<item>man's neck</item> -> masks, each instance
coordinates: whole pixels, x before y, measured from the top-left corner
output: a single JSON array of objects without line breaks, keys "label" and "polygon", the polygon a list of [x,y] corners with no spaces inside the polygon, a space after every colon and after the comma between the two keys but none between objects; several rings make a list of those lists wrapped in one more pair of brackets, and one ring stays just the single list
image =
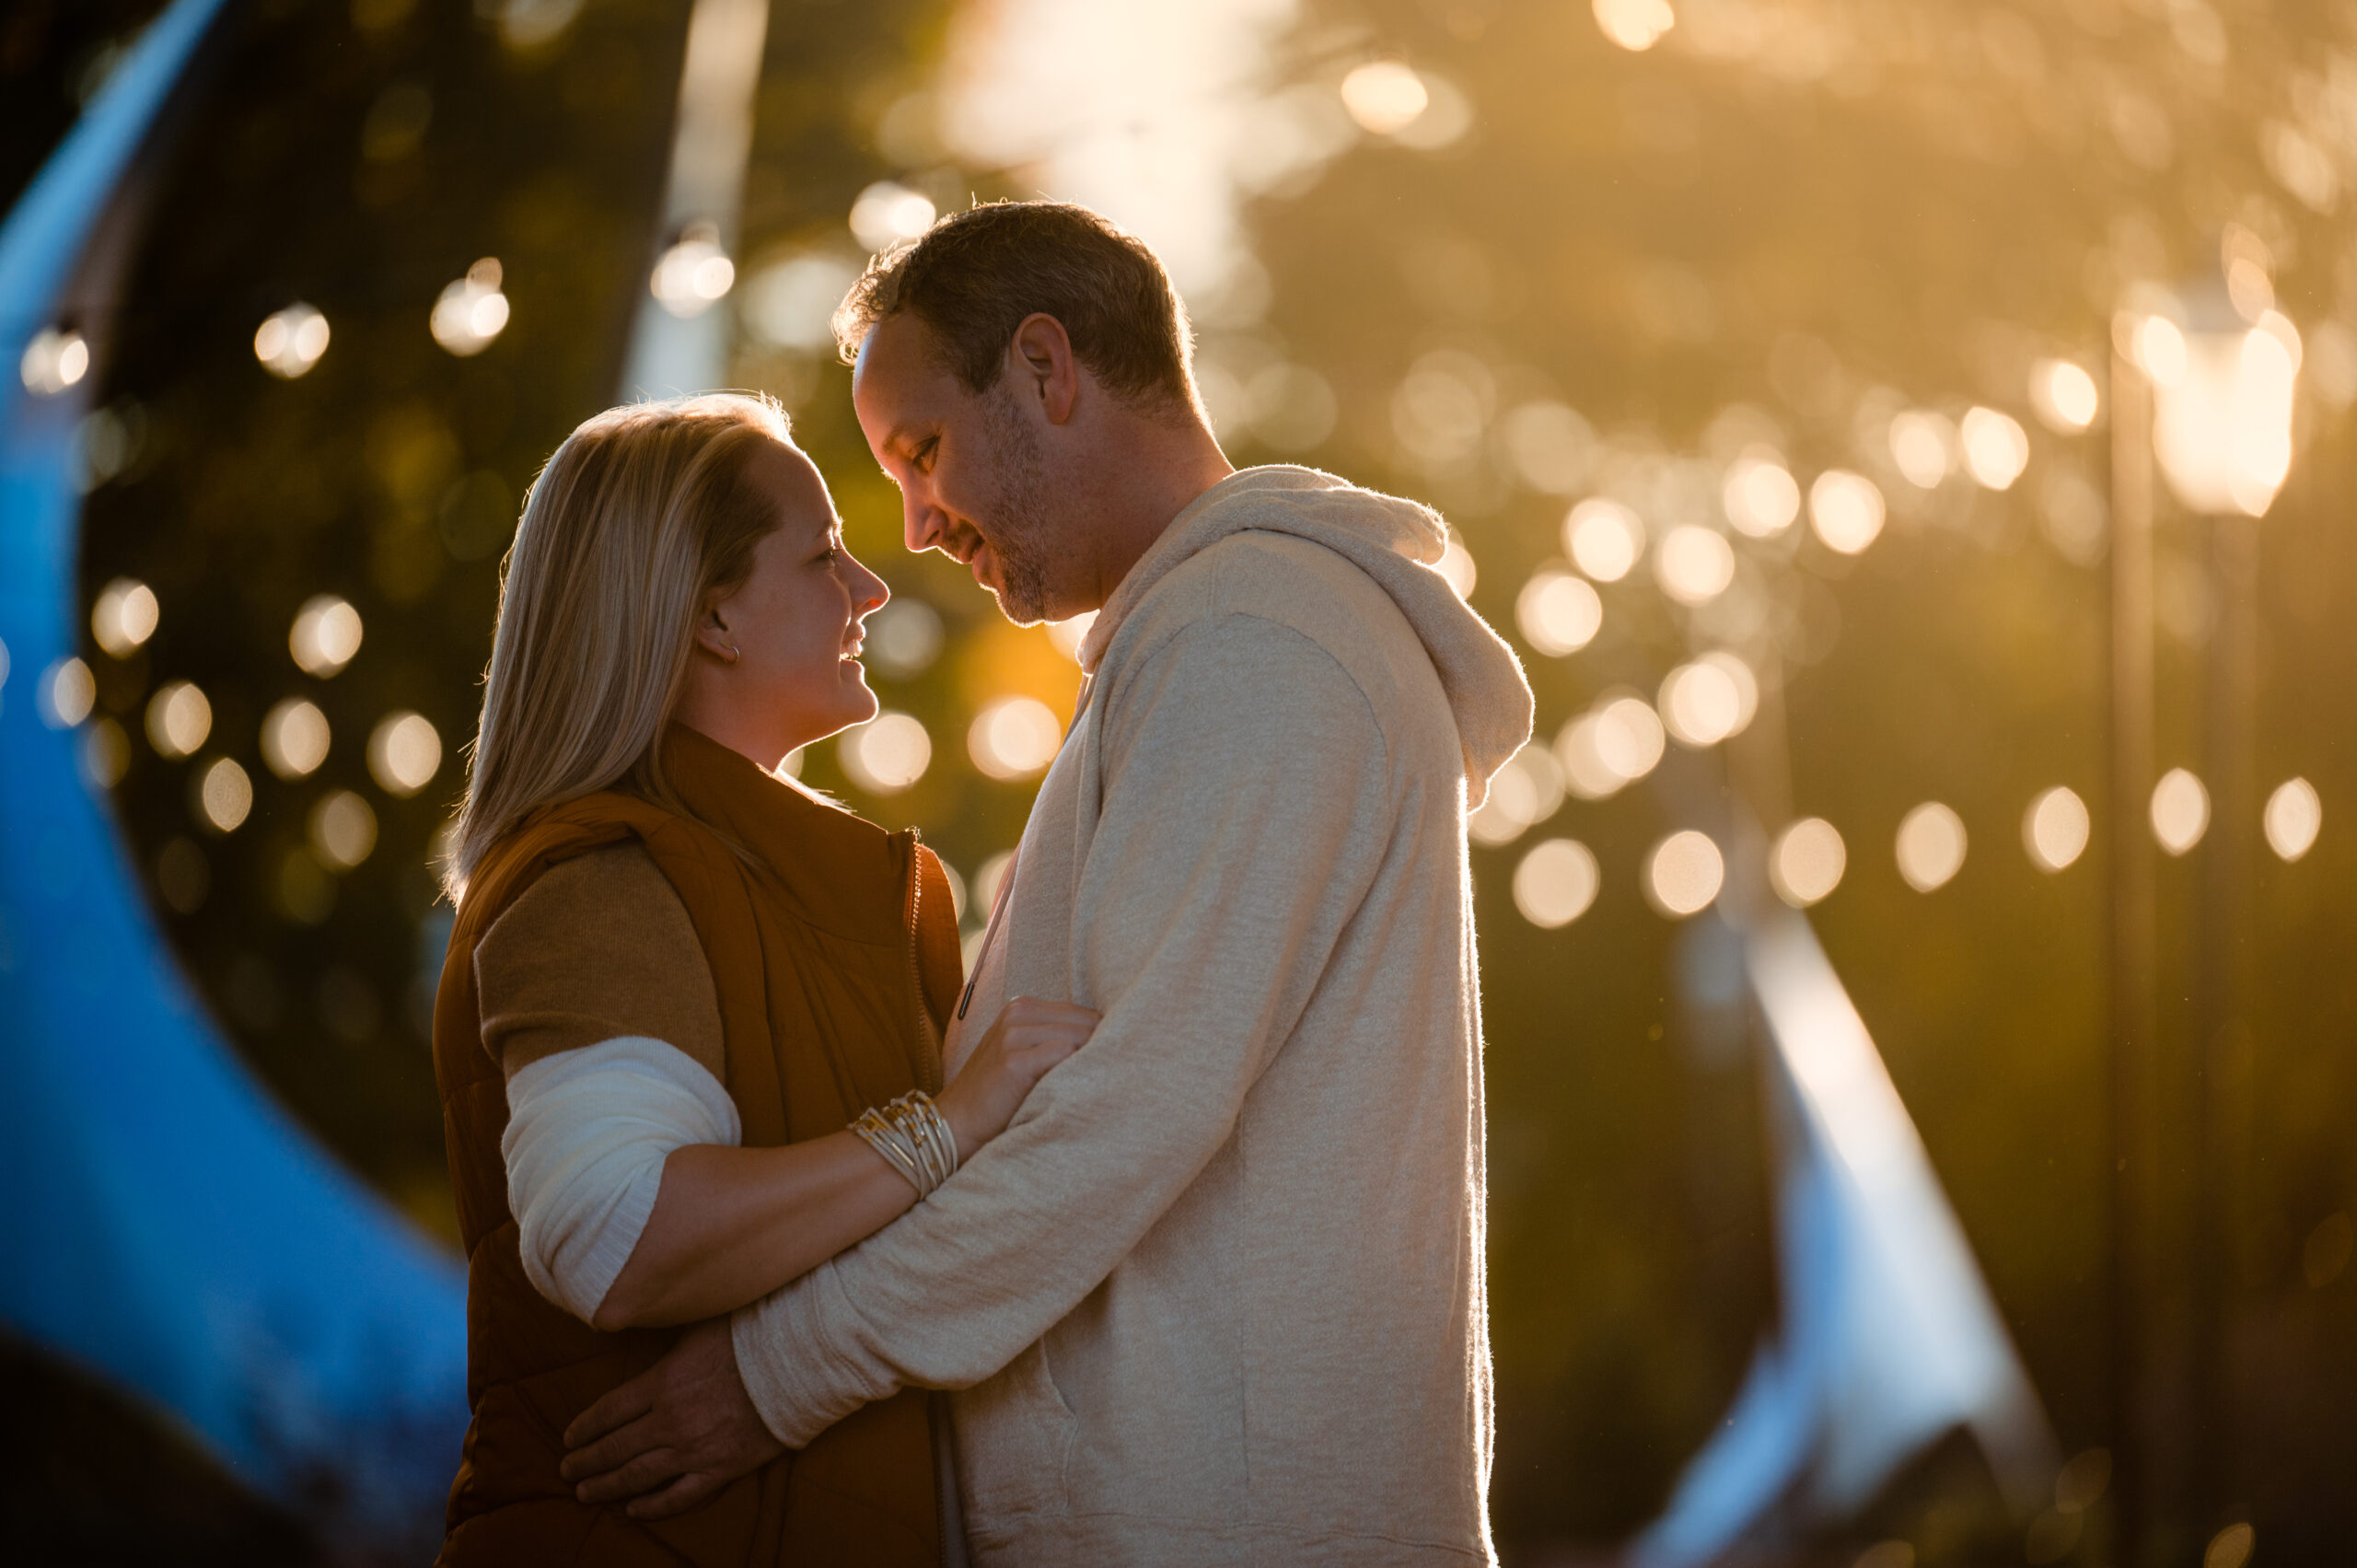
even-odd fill
[{"label": "man's neck", "polygon": [[1123,579],[1190,505],[1235,472],[1210,432],[1191,417],[1181,425],[1133,417],[1123,422],[1117,459],[1106,466],[1099,500],[1099,550],[1092,592],[1097,607],[1109,601]]}]

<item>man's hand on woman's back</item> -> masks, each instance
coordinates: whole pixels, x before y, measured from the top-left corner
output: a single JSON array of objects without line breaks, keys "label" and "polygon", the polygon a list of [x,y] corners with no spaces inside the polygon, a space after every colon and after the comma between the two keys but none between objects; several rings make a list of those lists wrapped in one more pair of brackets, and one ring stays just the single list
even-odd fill
[{"label": "man's hand on woman's back", "polygon": [[729,1319],[723,1316],[691,1328],[668,1353],[641,1376],[609,1393],[576,1418],[563,1434],[570,1451],[560,1470],[584,1504],[622,1504],[633,1519],[657,1519],[685,1512],[784,1451],[754,1408],[738,1374]]}]

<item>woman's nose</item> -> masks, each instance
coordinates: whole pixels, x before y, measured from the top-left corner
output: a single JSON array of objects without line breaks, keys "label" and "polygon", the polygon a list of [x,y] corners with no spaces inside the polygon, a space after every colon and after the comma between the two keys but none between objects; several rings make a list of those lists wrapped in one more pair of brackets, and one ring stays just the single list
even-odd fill
[{"label": "woman's nose", "polygon": [[857,577],[855,587],[860,598],[862,614],[870,612],[887,603],[891,596],[889,587],[880,576],[861,563],[857,568]]}]

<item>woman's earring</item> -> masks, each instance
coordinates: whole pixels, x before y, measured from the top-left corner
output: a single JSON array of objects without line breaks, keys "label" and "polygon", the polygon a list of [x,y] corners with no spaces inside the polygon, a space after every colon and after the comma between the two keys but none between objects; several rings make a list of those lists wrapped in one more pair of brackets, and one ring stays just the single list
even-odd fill
[{"label": "woman's earring", "polygon": [[728,649],[728,662],[732,665],[739,661],[740,656],[738,648],[732,644]]}]

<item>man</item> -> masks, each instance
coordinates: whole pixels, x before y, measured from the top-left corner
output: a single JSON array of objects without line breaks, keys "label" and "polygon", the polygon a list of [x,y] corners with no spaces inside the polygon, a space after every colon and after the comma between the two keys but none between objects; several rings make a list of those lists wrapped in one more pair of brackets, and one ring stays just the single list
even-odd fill
[{"label": "man", "polygon": [[1194,398],[1184,312],[1152,251],[1082,208],[1036,202],[977,207],[877,261],[837,315],[862,431],[905,498],[907,546],[958,558],[1018,623],[1100,611],[1080,651],[1087,679],[1070,736],[1042,785],[947,1051],[950,1063],[1011,996],[1062,998],[1103,1014],[1090,1043],[1044,1078],[1010,1128],[905,1219],[681,1349],[577,1423],[572,1474],[593,1502],[669,1488],[633,1507],[668,1510],[899,1388],[952,1388],[960,1542],[979,1563],[1487,1562],[1491,1432],[1478,993],[1462,812],[1530,733],[1531,699],[1514,655],[1434,570],[1446,537],[1433,513],[1303,468],[1230,469]]}]

